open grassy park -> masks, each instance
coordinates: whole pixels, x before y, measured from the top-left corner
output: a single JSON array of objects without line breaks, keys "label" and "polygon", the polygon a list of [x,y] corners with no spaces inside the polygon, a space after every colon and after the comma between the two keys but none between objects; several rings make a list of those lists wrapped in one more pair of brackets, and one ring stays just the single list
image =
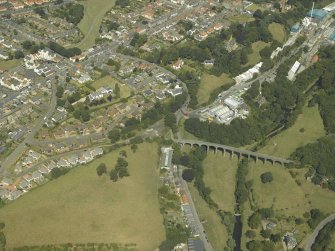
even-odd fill
[{"label": "open grassy park", "polygon": [[95,40],[99,35],[99,31],[100,25],[104,16],[115,4],[115,0],[86,0],[83,2],[84,8],[84,17],[78,25],[79,29],[83,32],[84,36],[82,41],[75,45],[83,50],[89,49],[91,47],[95,44]]},{"label": "open grassy park", "polygon": [[293,126],[275,136],[269,140],[264,148],[260,149],[260,152],[270,154],[276,156],[287,158],[293,153],[295,149],[299,147],[315,141],[319,138],[325,135],[325,133],[322,119],[317,106],[311,107],[304,106],[302,114],[301,113],[298,117],[296,121]]},{"label": "open grassy park", "polygon": [[273,23],[269,24],[268,28],[273,37],[276,41],[281,42],[281,43],[285,41],[286,36],[285,32],[284,27],[283,25],[278,23],[272,22]]},{"label": "open grassy park", "polygon": [[218,88],[225,85],[233,82],[233,81],[228,75],[223,73],[221,76],[217,77],[216,76],[205,73],[201,76],[201,80],[199,88],[197,95],[198,103],[201,104],[208,102],[211,93]]},{"label": "open grassy park", "polygon": [[210,152],[207,156],[203,163],[204,169],[204,179],[205,183],[212,189],[211,196],[215,202],[219,205],[219,208],[225,211],[234,212],[235,200],[234,194],[235,188],[235,178],[237,167],[237,158],[231,160],[228,155],[223,157],[221,152],[218,152],[215,156],[214,152]]},{"label": "open grassy park", "polygon": [[165,238],[165,234],[162,215],[160,213],[157,191],[157,187],[159,183],[159,170],[157,169],[159,158],[156,144],[143,143],[134,155],[129,148],[124,148],[128,154],[129,169],[130,176],[113,183],[108,176],[98,177],[96,173],[96,168],[100,162],[106,163],[109,172],[114,166],[121,149],[107,154],[87,165],[77,167],[64,176],[50,182],[30,192],[16,201],[6,206],[0,210],[0,219],[6,223],[5,233],[7,238],[7,246],[11,248],[16,246],[67,243],[87,243],[91,242],[102,243],[120,243],[124,244],[135,243],[137,250],[155,250]]}]

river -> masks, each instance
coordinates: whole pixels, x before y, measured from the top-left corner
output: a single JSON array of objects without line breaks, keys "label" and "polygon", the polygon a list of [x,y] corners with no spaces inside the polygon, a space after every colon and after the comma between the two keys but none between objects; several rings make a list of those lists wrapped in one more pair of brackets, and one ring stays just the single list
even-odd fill
[{"label": "river", "polygon": [[241,217],[240,215],[236,215],[235,218],[236,219],[234,227],[233,238],[235,241],[235,246],[234,251],[241,251],[241,243],[242,227]]}]

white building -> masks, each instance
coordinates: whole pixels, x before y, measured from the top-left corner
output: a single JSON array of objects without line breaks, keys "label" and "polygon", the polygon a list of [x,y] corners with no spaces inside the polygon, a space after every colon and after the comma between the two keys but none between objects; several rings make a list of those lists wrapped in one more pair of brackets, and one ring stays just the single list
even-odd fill
[{"label": "white building", "polygon": [[253,78],[255,74],[258,74],[262,65],[263,65],[263,62],[261,62],[257,64],[256,65],[245,72],[235,77],[234,79],[236,82],[236,84],[241,84],[239,83],[245,82]]}]

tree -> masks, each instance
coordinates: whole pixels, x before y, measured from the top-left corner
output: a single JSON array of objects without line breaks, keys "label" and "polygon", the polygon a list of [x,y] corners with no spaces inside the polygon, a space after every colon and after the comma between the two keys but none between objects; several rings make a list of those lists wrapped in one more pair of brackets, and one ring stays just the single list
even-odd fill
[{"label": "tree", "polygon": [[114,182],[116,182],[118,179],[118,171],[114,169],[110,171],[110,179]]},{"label": "tree", "polygon": [[5,223],[3,222],[1,222],[0,225],[0,230],[2,231],[5,227]]},{"label": "tree", "polygon": [[194,178],[194,173],[193,169],[189,169],[191,168],[187,169],[184,169],[182,173],[182,177],[185,181],[190,182],[192,182]]},{"label": "tree", "polygon": [[111,141],[112,143],[117,142],[120,138],[121,137],[120,130],[118,129],[112,129],[110,132],[109,130],[108,137]]},{"label": "tree", "polygon": [[120,168],[119,172],[118,176],[119,174],[119,178],[121,178],[126,177],[131,175],[129,173],[127,167],[123,167],[121,168]]},{"label": "tree", "polygon": [[131,150],[132,150],[134,154],[138,148],[138,145],[136,144],[132,144],[131,146]]},{"label": "tree", "polygon": [[261,236],[265,238],[265,239],[269,239],[271,235],[271,231],[267,229],[263,230],[261,230]]},{"label": "tree", "polygon": [[247,230],[245,234],[247,238],[252,239],[256,237],[256,232],[252,230]]},{"label": "tree", "polygon": [[185,154],[184,155],[180,157],[180,164],[184,166],[188,166],[189,162],[189,156]]},{"label": "tree", "polygon": [[6,250],[6,238],[4,233],[2,232],[0,232],[0,250]]},{"label": "tree", "polygon": [[96,169],[98,177],[99,176],[100,176],[106,173],[107,173],[107,169],[105,163],[100,163]]},{"label": "tree", "polygon": [[124,150],[122,150],[118,153],[123,157],[127,157],[127,152]]},{"label": "tree", "polygon": [[258,227],[261,223],[261,215],[260,217],[259,213],[256,212],[254,213],[250,216],[248,220],[248,224],[250,228],[254,229],[258,228]]},{"label": "tree", "polygon": [[83,122],[86,122],[90,120],[90,114],[88,110],[87,109],[83,109],[81,112],[81,117]]},{"label": "tree", "polygon": [[17,59],[23,58],[24,57],[24,53],[20,50],[16,50],[14,54],[14,58]]},{"label": "tree", "polygon": [[176,122],[176,117],[174,113],[167,113],[164,119],[165,126],[169,127],[174,131],[175,131],[177,127]]},{"label": "tree", "polygon": [[276,243],[281,241],[281,237],[280,234],[271,234],[270,239],[272,242]]},{"label": "tree", "polygon": [[64,88],[61,86],[57,86],[56,95],[58,98],[62,98],[64,92]]},{"label": "tree", "polygon": [[120,88],[118,83],[115,84],[114,92],[116,96],[116,98],[120,98]]},{"label": "tree", "polygon": [[269,183],[273,181],[273,176],[271,172],[266,172],[262,174],[261,174],[260,178],[261,178],[262,183]]}]

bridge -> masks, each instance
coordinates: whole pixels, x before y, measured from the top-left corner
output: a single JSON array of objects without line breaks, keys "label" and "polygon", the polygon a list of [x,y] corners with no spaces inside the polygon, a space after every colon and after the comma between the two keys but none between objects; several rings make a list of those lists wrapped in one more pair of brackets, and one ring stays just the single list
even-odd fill
[{"label": "bridge", "polygon": [[245,157],[249,159],[251,158],[255,160],[256,162],[259,160],[263,161],[264,163],[267,161],[271,162],[273,164],[277,163],[282,165],[287,164],[292,162],[292,161],[282,158],[269,155],[251,151],[243,149],[233,147],[219,144],[208,142],[194,140],[180,139],[175,139],[174,141],[182,145],[182,146],[187,145],[188,145],[192,148],[193,146],[204,147],[206,148],[207,152],[208,152],[213,149],[216,154],[218,151],[222,151],[223,157],[227,151],[230,155],[232,159],[236,154],[238,158]]}]

